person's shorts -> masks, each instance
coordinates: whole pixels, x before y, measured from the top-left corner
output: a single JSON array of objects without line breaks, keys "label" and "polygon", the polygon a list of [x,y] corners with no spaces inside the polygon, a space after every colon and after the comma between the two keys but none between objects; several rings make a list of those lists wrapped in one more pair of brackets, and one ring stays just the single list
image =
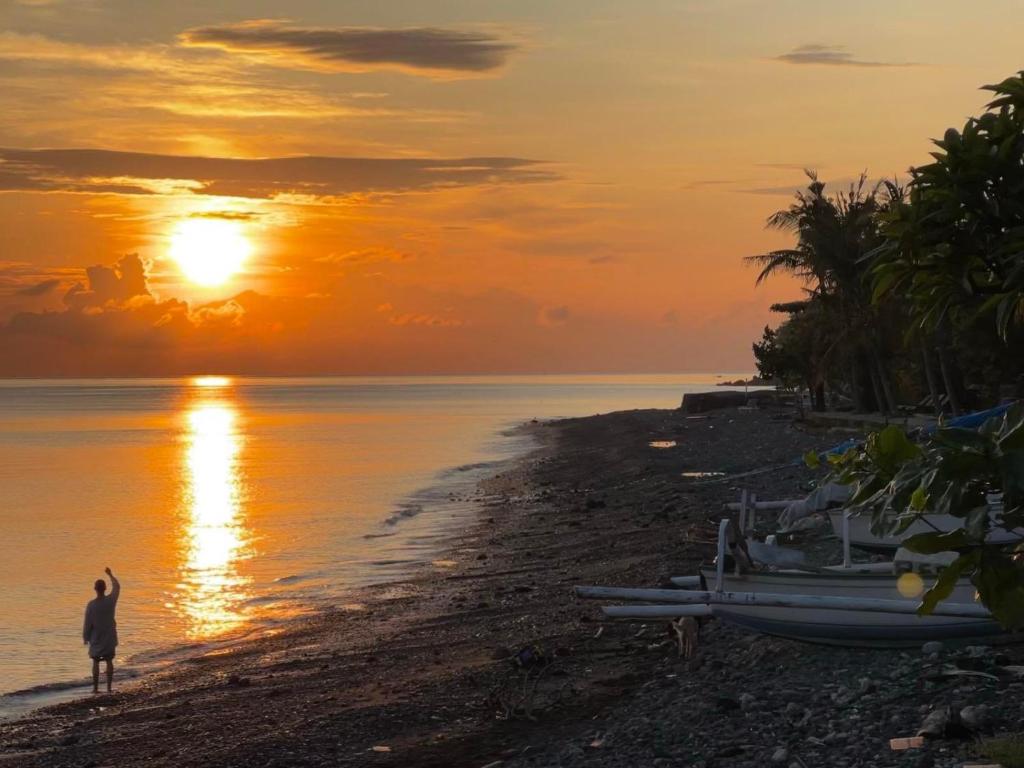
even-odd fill
[{"label": "person's shorts", "polygon": [[115,658],[115,654],[109,654],[111,655],[97,656],[90,656],[91,659],[95,661],[111,661]]}]

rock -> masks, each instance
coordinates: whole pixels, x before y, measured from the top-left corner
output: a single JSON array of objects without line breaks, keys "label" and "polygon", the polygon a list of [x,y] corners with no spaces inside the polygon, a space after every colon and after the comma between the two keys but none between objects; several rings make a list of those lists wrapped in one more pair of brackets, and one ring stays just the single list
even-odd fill
[{"label": "rock", "polygon": [[965,738],[971,736],[971,730],[962,722],[959,714],[950,707],[944,707],[940,709],[934,710],[927,715],[916,735],[927,739],[944,738]]},{"label": "rock", "polygon": [[721,712],[726,712],[738,710],[741,708],[740,702],[730,697],[724,696],[718,696],[715,700],[716,709]]},{"label": "rock", "polygon": [[949,719],[949,709],[939,709],[931,712],[927,715],[917,733],[917,735],[927,738],[941,738],[944,732]]},{"label": "rock", "polygon": [[960,719],[964,726],[975,732],[981,731],[985,728],[989,721],[989,714],[986,705],[971,705],[961,709],[959,713]]},{"label": "rock", "polygon": [[781,746],[776,748],[771,757],[771,762],[774,764],[781,764],[786,763],[789,757],[789,752],[785,747]]},{"label": "rock", "polygon": [[746,710],[751,709],[756,702],[756,697],[749,693],[743,693],[738,698],[741,709]]},{"label": "rock", "polygon": [[684,394],[680,409],[685,413],[696,414],[717,409],[744,406],[747,400],[747,396],[743,392],[727,391],[717,392],[689,393]]},{"label": "rock", "polygon": [[922,647],[922,653],[929,656],[941,653],[943,651],[944,647],[943,643],[939,641],[931,641],[926,643]]},{"label": "rock", "polygon": [[878,684],[873,680],[869,678],[860,678],[858,682],[858,693],[863,696],[875,692],[878,688]]},{"label": "rock", "polygon": [[968,646],[966,649],[967,656],[971,658],[983,658],[989,656],[993,653],[993,649],[989,646],[976,645],[974,646]]}]

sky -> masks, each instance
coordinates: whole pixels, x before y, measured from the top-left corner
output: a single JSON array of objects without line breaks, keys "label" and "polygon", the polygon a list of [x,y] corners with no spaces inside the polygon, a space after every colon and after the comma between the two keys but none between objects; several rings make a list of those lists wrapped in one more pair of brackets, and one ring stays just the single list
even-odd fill
[{"label": "sky", "polygon": [[865,170],[872,178],[891,177],[928,160],[929,140],[984,108],[982,86],[1021,69],[1019,2],[973,2],[888,0],[841,4],[807,0],[304,0],[274,1],[0,0],[0,376],[59,376],[751,371],[751,342],[779,319],[767,307],[800,296],[800,285],[782,278],[759,287],[742,257],[787,245],[786,236],[763,229],[766,216],[784,206],[811,167],[837,191]]}]

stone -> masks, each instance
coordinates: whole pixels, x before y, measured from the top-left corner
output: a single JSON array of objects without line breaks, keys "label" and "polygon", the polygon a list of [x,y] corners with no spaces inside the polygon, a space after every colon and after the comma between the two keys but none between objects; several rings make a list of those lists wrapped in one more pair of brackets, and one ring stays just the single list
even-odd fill
[{"label": "stone", "polygon": [[984,705],[970,705],[961,709],[959,715],[961,720],[964,725],[973,731],[980,731],[984,729],[989,720],[988,708]]},{"label": "stone", "polygon": [[743,693],[738,698],[741,709],[748,710],[752,708],[756,702],[756,697],[749,693]]},{"label": "stone", "polygon": [[922,653],[929,656],[941,653],[943,651],[944,647],[943,643],[939,641],[928,641],[922,647]]},{"label": "stone", "polygon": [[781,764],[786,763],[789,757],[789,752],[785,747],[781,746],[776,748],[771,757],[771,762],[774,764]]},{"label": "stone", "polygon": [[722,712],[734,711],[741,708],[740,702],[730,697],[724,696],[718,696],[715,700],[716,709]]},{"label": "stone", "polygon": [[860,678],[858,682],[858,692],[862,695],[873,693],[878,689],[877,683],[873,680],[869,678]]}]

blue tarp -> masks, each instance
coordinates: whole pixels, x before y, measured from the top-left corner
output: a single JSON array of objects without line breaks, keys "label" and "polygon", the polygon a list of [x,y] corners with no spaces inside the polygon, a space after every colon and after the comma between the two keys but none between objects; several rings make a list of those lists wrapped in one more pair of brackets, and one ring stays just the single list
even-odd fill
[{"label": "blue tarp", "polygon": [[[1010,402],[985,410],[963,415],[946,421],[941,427],[945,428],[978,429],[989,419],[1004,414],[1014,403]],[[821,453],[820,458],[824,461],[828,455],[841,454],[859,445],[861,441],[854,439],[850,439]],[[933,434],[940,426],[936,424],[923,429],[925,434]],[[802,459],[797,463],[802,463]]]}]

